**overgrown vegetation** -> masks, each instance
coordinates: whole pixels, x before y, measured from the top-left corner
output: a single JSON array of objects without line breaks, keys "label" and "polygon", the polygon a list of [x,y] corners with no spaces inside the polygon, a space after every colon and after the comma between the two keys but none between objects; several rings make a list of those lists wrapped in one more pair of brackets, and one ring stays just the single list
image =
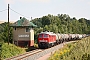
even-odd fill
[{"label": "overgrown vegetation", "polygon": [[82,40],[72,43],[65,45],[64,48],[57,51],[53,54],[51,56],[48,60],[90,60],[90,37],[86,37],[88,38],[83,38]]},{"label": "overgrown vegetation", "polygon": [[3,43],[2,45],[1,58],[2,60],[6,58],[7,58],[21,54],[26,52],[25,49],[18,47],[12,44],[7,45],[9,44],[5,43]]}]

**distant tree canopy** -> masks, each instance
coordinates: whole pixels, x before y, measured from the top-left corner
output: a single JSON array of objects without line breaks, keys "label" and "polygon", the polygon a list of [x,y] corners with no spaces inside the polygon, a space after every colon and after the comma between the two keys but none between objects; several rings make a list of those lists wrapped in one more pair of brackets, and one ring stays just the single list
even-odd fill
[{"label": "distant tree canopy", "polygon": [[31,22],[32,22],[38,26],[39,27],[35,28],[35,39],[37,42],[37,37],[38,33],[42,32],[43,31],[52,31],[50,32],[65,34],[63,33],[71,34],[69,33],[74,34],[89,34],[90,32],[90,20],[88,20],[84,18],[76,19],[75,17],[71,18],[69,15],[65,14],[59,14],[56,16],[48,14],[47,16],[44,16],[40,18],[33,19]]},{"label": "distant tree canopy", "polygon": [[90,33],[90,20],[84,19],[86,18],[80,18],[78,21],[75,17],[71,18],[70,17],[70,16],[66,14],[59,14],[56,16],[54,16],[49,14],[46,16],[41,17],[43,18],[37,18],[31,21],[39,27],[34,29],[36,30],[35,31],[38,33],[40,33],[42,31],[51,31],[57,33],[75,33],[82,34],[86,34]]},{"label": "distant tree canopy", "polygon": [[[42,32],[43,31],[50,31],[55,33],[59,33],[64,34],[62,33],[67,33],[71,34],[69,33],[80,34],[89,34],[90,32],[90,20],[88,20],[84,18],[76,19],[75,17],[71,18],[69,15],[65,14],[59,14],[56,16],[49,14],[46,16],[44,16],[40,18],[36,18],[31,21],[32,22],[38,26],[39,27],[35,28],[35,41],[37,41],[37,37],[38,33]],[[4,42],[7,42],[8,37],[7,36],[7,32],[8,34],[7,30],[8,32],[7,27],[8,29],[7,24],[8,23],[4,23],[0,24],[0,40],[4,40]],[[12,44],[12,28],[10,28],[10,33],[9,31],[10,35],[10,41]]]}]

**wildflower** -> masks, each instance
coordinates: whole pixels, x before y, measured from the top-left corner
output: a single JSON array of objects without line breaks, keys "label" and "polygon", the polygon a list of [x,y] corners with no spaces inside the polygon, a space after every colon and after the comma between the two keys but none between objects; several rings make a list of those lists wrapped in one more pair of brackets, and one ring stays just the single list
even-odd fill
[{"label": "wildflower", "polygon": [[61,50],[60,52],[61,56],[63,53]]},{"label": "wildflower", "polygon": [[64,50],[64,53],[68,52],[66,51],[68,50]]},{"label": "wildflower", "polygon": [[66,50],[69,52],[70,52],[70,50]]}]

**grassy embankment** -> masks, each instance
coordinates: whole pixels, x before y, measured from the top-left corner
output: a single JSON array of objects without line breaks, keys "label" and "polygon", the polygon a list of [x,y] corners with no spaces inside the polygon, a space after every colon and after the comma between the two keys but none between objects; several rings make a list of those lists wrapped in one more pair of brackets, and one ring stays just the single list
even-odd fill
[{"label": "grassy embankment", "polygon": [[64,48],[60,49],[53,54],[51,56],[48,60],[90,60],[90,37],[86,37],[86,38],[81,39],[83,40],[78,40],[75,42],[65,45]]},{"label": "grassy embankment", "polygon": [[6,58],[7,58],[21,54],[26,52],[24,48],[21,48],[16,46],[12,44],[7,45],[9,44],[5,43],[3,43],[2,46],[1,50],[2,48],[2,50],[0,54],[1,54],[1,58],[2,60]]},{"label": "grassy embankment", "polygon": [[[2,60],[6,58],[7,58],[21,54],[25,53],[26,51],[30,51],[32,49],[28,48],[30,49],[26,48],[21,48],[13,44],[10,44],[10,42],[8,46],[8,43],[4,43],[3,42],[0,52],[1,58]],[[33,45],[35,46],[33,47],[38,48],[38,45],[36,44]]]}]

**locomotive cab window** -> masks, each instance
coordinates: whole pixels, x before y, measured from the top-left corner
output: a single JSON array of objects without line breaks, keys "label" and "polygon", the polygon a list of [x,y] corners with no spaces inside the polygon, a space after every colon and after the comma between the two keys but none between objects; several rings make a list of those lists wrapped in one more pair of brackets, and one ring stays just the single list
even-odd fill
[{"label": "locomotive cab window", "polygon": [[39,38],[42,38],[43,37],[41,33],[39,36]]},{"label": "locomotive cab window", "polygon": [[44,34],[44,38],[48,38],[48,35],[46,34]]},{"label": "locomotive cab window", "polygon": [[28,28],[26,28],[26,32],[29,32],[31,30]]}]

